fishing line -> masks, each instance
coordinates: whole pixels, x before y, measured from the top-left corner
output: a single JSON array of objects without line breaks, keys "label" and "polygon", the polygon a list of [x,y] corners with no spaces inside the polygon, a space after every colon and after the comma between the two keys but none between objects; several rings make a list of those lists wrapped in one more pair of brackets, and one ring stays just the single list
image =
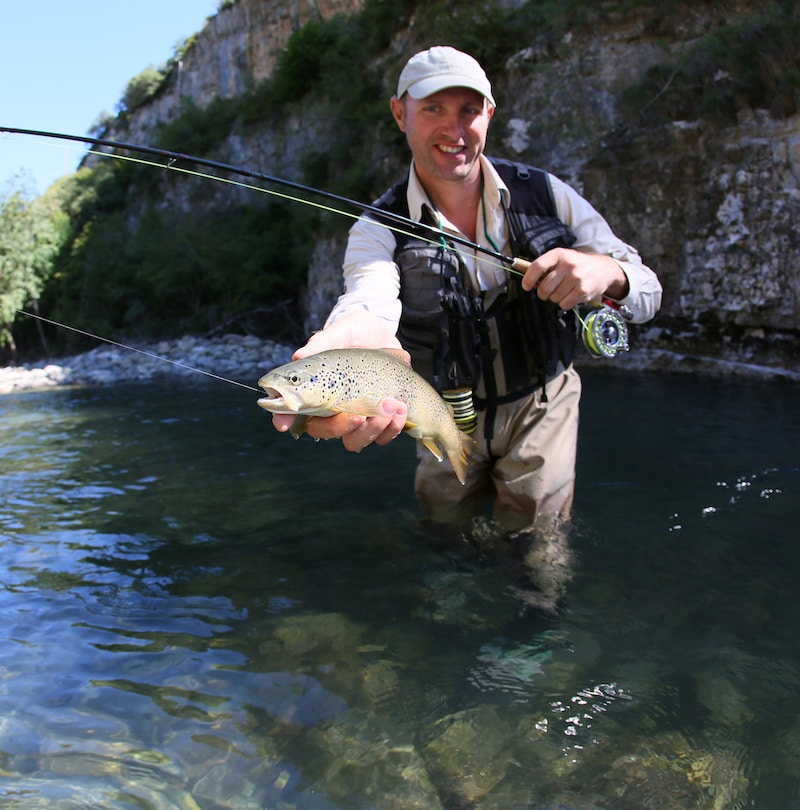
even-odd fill
[{"label": "fishing line", "polygon": [[[158,148],[103,139],[37,130],[0,127],[0,133],[24,135],[83,143],[158,157],[166,162],[162,163],[98,149],[88,149],[89,153],[99,156],[119,159],[220,182],[247,189],[258,191],[357,220],[364,220],[403,235],[412,236],[436,245],[447,245],[455,252],[465,256],[470,255],[456,249],[453,244],[469,247],[477,261],[479,252],[484,262],[523,276],[532,263],[528,260],[504,255],[493,244],[493,250],[464,237],[407,217],[324,190],[293,181],[204,158]],[[587,349],[596,356],[612,357],[621,351],[628,350],[627,327],[622,315],[628,316],[623,307],[604,300],[590,304],[603,308],[589,314],[585,320],[576,312],[582,327],[582,338]],[[179,160],[223,172],[251,178],[289,188],[307,195],[317,195],[345,207],[335,207],[297,196],[176,165]],[[347,207],[357,209],[358,213],[348,212]],[[205,374],[209,373],[198,369],[191,369]],[[98,336],[89,335],[100,340],[106,340]]]},{"label": "fishing line", "polygon": [[[63,140],[151,155],[167,162],[163,163],[139,160],[143,164],[228,183],[263,192],[353,218],[357,220],[364,219],[398,233],[419,238],[432,244],[439,244],[443,233],[433,226],[413,220],[405,216],[328,191],[303,184],[290,180],[200,157],[158,148],[86,136],[79,136],[48,131],[6,127],[0,127],[0,132],[5,133]],[[290,188],[305,194],[321,196],[344,207],[329,207],[320,205],[306,198],[282,194],[274,190],[242,183],[223,177],[196,172],[174,165],[177,160]],[[446,236],[449,241],[495,261],[482,260],[508,271],[523,275],[530,265],[530,261],[504,255],[498,251],[479,244],[460,235],[447,232]],[[90,153],[100,156],[136,161],[128,156],[90,149]],[[347,208],[354,209],[358,213],[350,213]],[[372,216],[364,217],[364,212],[368,212]],[[461,251],[461,255],[471,255]]]},{"label": "fishing line", "polygon": [[[362,220],[402,235],[415,237],[433,244],[439,244],[439,242],[419,234],[401,230],[399,227],[351,212],[346,211],[318,202],[299,197],[283,192],[247,183],[178,166],[169,165],[127,155],[115,154],[89,149],[89,154],[172,171],[203,179],[213,180],[244,189],[263,193],[289,201],[304,204],[327,212],[341,215],[356,220]],[[486,259],[482,259],[485,263],[515,272],[520,272],[506,267],[497,262]],[[452,250],[460,255],[467,255],[462,251]]]},{"label": "fishing line", "polygon": [[150,358],[165,362],[187,370],[205,375],[214,379],[251,390],[262,394],[260,389],[232,379],[226,378],[208,371],[191,366],[187,364],[164,357],[142,349],[115,341],[59,322],[24,310],[17,309],[16,312],[60,328],[64,328],[87,337],[94,339],[134,352],[144,355]]}]

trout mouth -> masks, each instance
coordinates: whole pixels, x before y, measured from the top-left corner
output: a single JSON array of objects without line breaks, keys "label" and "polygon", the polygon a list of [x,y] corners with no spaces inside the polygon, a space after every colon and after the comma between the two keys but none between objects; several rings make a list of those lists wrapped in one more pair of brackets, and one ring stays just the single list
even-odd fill
[{"label": "trout mouth", "polygon": [[289,389],[283,390],[271,385],[261,385],[265,392],[266,396],[258,399],[257,404],[261,407],[274,413],[291,414],[295,414],[299,412],[303,406],[303,402],[296,392]]}]

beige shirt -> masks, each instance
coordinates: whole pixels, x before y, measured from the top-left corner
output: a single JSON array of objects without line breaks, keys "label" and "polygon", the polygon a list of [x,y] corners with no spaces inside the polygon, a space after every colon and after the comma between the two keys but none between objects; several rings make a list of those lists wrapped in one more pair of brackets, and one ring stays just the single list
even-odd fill
[{"label": "beige shirt", "polygon": [[[351,312],[365,310],[382,319],[396,332],[401,314],[399,269],[393,259],[396,244],[394,230],[363,216],[351,227],[343,265],[345,290],[329,315],[326,325]],[[636,249],[616,237],[603,217],[583,198],[569,186],[553,175],[548,174],[559,218],[572,229],[578,239],[572,248],[589,253],[609,255],[617,261],[628,279],[630,293],[619,302],[632,310],[634,322],[649,321],[660,308],[662,288],[655,273],[643,263]],[[481,156],[485,193],[478,212],[477,244],[510,256],[509,231],[501,201],[508,203],[510,192],[489,161]],[[502,262],[472,249],[455,244],[476,288],[485,290],[500,285],[509,271]],[[428,206],[439,219],[441,230],[467,238],[435,211],[418,179],[412,162],[407,193],[410,218],[421,221],[423,206]]]}]

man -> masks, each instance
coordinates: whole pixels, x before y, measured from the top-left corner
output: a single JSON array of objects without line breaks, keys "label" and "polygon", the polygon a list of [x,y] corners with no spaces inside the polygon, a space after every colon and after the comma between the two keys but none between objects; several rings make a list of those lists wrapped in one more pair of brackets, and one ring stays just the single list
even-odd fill
[{"label": "man", "polygon": [[[333,347],[403,348],[410,354],[412,365],[441,391],[472,390],[478,418],[474,436],[479,446],[462,487],[446,462],[440,463],[422,447],[414,486],[421,501],[438,514],[494,491],[496,517],[513,530],[569,514],[574,488],[580,380],[571,364],[576,332],[574,307],[605,298],[629,308],[636,323],[651,319],[660,306],[661,287],[655,274],[642,263],[637,251],[617,238],[600,215],[581,196],[549,173],[505,161],[491,161],[483,153],[495,105],[491,85],[482,68],[471,56],[449,47],[432,47],[413,56],[404,67],[390,105],[393,118],[406,137],[413,158],[408,176],[375,204],[434,226],[442,235],[441,243],[398,233],[363,216],[351,229],[344,261],[344,292],[321,330],[294,354],[296,359]],[[381,402],[381,415],[367,418],[344,414],[308,420],[307,431],[317,438],[341,437],[348,450],[359,451],[372,442],[384,446],[402,431],[406,415],[405,404],[388,398]],[[450,233],[500,253],[533,260],[521,279],[487,254],[446,242]],[[287,431],[293,417],[274,415],[275,428]]]}]

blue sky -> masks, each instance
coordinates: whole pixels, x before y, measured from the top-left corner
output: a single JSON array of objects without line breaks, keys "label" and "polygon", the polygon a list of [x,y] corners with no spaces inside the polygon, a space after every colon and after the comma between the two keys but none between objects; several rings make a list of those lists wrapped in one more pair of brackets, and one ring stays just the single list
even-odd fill
[{"label": "blue sky", "polygon": [[[85,135],[103,113],[113,113],[130,80],[151,65],[159,68],[175,54],[176,45],[202,29],[207,18],[215,14],[221,0],[117,0],[113,3],[87,0],[77,3],[66,0],[3,0],[0,12],[0,126]],[[83,153],[82,144],[0,134],[0,198],[8,190],[11,180],[23,170],[36,193],[42,194],[57,177],[74,172]]]}]

